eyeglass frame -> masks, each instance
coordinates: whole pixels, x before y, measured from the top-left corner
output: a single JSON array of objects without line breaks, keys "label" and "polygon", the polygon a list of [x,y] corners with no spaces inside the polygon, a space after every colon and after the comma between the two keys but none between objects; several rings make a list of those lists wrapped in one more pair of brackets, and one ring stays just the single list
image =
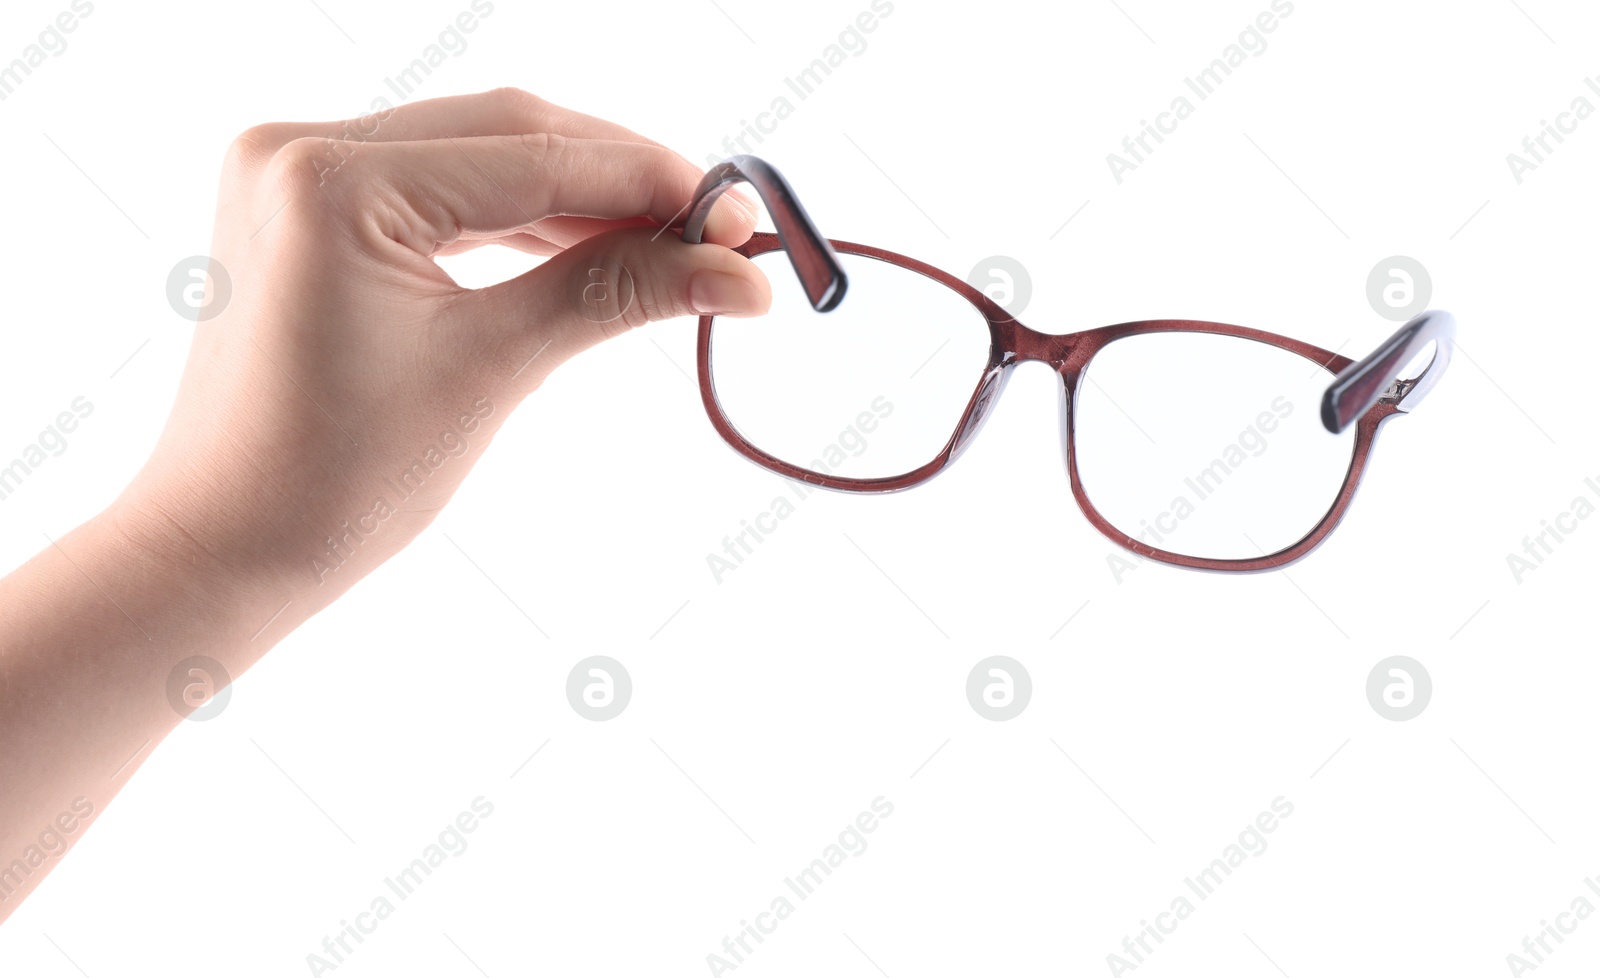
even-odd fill
[{"label": "eyeglass frame", "polygon": [[[714,201],[729,187],[745,181],[755,189],[772,218],[778,233],[757,232],[733,251],[747,258],[785,250],[813,309],[830,312],[845,299],[849,281],[837,257],[839,252],[879,260],[920,274],[961,295],[984,316],[991,336],[988,364],[945,446],[934,459],[908,472],[890,477],[854,478],[814,472],[777,458],[745,439],[727,417],[716,394],[711,367],[712,315],[700,316],[697,346],[698,377],[703,404],[716,431],[731,447],[756,464],[791,479],[837,491],[864,493],[896,492],[924,483],[954,463],[978,434],[1018,363],[1038,361],[1051,365],[1061,378],[1063,453],[1073,495],[1088,521],[1112,542],[1137,555],[1182,567],[1221,572],[1260,572],[1286,567],[1313,552],[1342,521],[1364,474],[1380,428],[1396,416],[1413,410],[1438,381],[1451,357],[1456,326],[1451,313],[1429,309],[1410,320],[1360,361],[1289,337],[1252,328],[1197,320],[1149,320],[1111,325],[1063,334],[1046,334],[1026,326],[969,283],[921,261],[880,248],[823,237],[782,174],[755,155],[735,155],[709,169],[692,198],[681,235],[684,242],[699,243]],[[1325,429],[1336,435],[1356,425],[1351,462],[1337,498],[1311,530],[1290,546],[1255,558],[1205,558],[1163,550],[1121,531],[1101,515],[1087,495],[1078,472],[1075,439],[1076,408],[1085,369],[1099,350],[1126,336],[1165,332],[1215,334],[1257,341],[1298,355],[1335,375],[1322,400],[1320,414]],[[1433,343],[1433,358],[1417,377],[1401,377],[1403,369]]]}]

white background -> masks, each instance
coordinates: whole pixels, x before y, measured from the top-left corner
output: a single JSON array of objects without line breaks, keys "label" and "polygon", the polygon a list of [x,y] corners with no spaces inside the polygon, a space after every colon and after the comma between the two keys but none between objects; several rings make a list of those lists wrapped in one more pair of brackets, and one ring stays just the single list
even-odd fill
[{"label": "white background", "polygon": [[[1353,511],[1323,548],[1285,574],[1223,577],[1146,564],[1118,584],[1106,567],[1111,547],[1073,507],[1060,458],[1053,376],[1023,368],[981,438],[955,468],[920,490],[876,499],[818,492],[720,586],[705,563],[781,486],[721,444],[692,384],[694,322],[658,323],[567,364],[520,410],[433,529],[236,682],[225,712],[172,735],[0,935],[0,972],[33,976],[310,974],[306,959],[481,794],[494,815],[336,970],[344,975],[709,974],[707,958],[880,795],[894,814],[736,970],[744,975],[1109,974],[1107,958],[1280,795],[1294,814],[1136,970],[1139,975],[1506,974],[1507,957],[1600,874],[1592,773],[1596,519],[1517,584],[1505,560],[1600,475],[1593,430],[1596,120],[1588,120],[1518,185],[1505,157],[1581,94],[1600,61],[1600,12],[1572,1],[1298,2],[1268,42],[1119,186],[1104,159],[1268,7],[1266,1],[895,4],[861,51],[802,102],[784,86],[868,6],[864,0],[523,4],[499,0],[463,50],[427,78],[416,99],[514,85],[643,131],[700,162],[780,94],[798,104],[756,151],[783,169],[827,234],[912,254],[959,275],[996,253],[1022,261],[1034,283],[1023,321],[1052,333],[1151,317],[1199,318],[1259,326],[1359,356],[1394,328],[1367,304],[1367,273],[1387,255],[1416,257],[1461,325],[1461,357],[1418,412],[1387,427]],[[0,371],[0,456],[8,460],[80,394],[96,411],[0,509],[0,564],[12,567],[111,500],[149,452],[171,401],[193,326],[168,307],[164,281],[177,260],[207,251],[220,162],[231,137],[255,122],[355,116],[468,5],[464,2],[101,3],[0,108],[5,323]],[[567,672],[591,653],[616,657],[633,676],[633,703],[609,723],[581,719],[565,700]],[[966,702],[967,672],[991,654],[1012,655],[1032,673],[1033,702],[1012,722],[985,721]],[[1380,718],[1364,694],[1374,663],[1395,652],[1416,656],[1433,676],[1433,702],[1408,723]],[[0,14],[0,62],[17,56],[66,0],[9,0]],[[1540,978],[1591,973],[1600,961],[1600,920],[1589,918],[1538,969]],[[515,257],[451,265],[474,284],[512,273]]]}]

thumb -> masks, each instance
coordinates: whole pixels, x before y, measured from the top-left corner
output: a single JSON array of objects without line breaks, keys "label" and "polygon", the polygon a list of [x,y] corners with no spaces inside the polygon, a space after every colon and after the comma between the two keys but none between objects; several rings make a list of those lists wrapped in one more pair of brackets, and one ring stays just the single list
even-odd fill
[{"label": "thumb", "polygon": [[472,329],[488,331],[483,339],[496,350],[495,359],[519,371],[518,385],[530,391],[562,362],[603,341],[653,321],[692,315],[754,316],[766,313],[772,297],[766,276],[750,260],[719,244],[686,244],[673,232],[652,228],[622,228],[585,239],[515,279],[462,296]]}]

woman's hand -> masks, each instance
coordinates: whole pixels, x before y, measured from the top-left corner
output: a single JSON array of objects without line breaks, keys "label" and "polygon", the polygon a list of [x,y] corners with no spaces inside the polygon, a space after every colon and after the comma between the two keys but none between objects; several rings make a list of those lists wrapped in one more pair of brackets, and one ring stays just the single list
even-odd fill
[{"label": "woman's hand", "polygon": [[[351,123],[261,125],[239,137],[227,158],[215,230],[213,279],[212,316],[199,322],[173,413],[148,463],[110,509],[56,541],[0,585],[0,921],[33,890],[160,740],[197,704],[187,691],[237,677],[282,637],[412,540],[443,507],[505,418],[557,365],[589,346],[648,321],[697,313],[756,315],[771,301],[766,280],[750,262],[729,250],[754,230],[754,207],[724,194],[698,246],[662,230],[686,207],[700,175],[688,161],[619,126],[550,105],[524,92],[504,91],[417,103]],[[550,257],[515,280],[482,290],[461,289],[431,259],[494,241]]]},{"label": "woman's hand", "polygon": [[[402,106],[384,116],[333,124],[269,124],[243,133],[227,157],[212,257],[231,278],[232,293],[223,312],[200,323],[174,412],[154,456],[118,506],[122,526],[139,541],[178,555],[310,586],[328,600],[411,541],[444,505],[507,414],[562,361],[604,339],[651,321],[698,313],[751,314],[765,311],[770,297],[762,272],[726,248],[743,242],[754,228],[755,207],[735,198],[719,201],[703,246],[685,245],[664,228],[684,209],[701,174],[685,159],[629,131],[510,89]],[[431,259],[492,241],[553,257],[520,278],[480,291],[460,288]]]}]

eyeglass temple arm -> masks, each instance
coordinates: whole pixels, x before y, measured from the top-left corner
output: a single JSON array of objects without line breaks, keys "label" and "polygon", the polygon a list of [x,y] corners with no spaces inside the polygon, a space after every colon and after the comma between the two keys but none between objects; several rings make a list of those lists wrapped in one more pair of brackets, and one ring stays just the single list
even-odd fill
[{"label": "eyeglass temple arm", "polygon": [[[1438,381],[1451,357],[1455,327],[1453,315],[1441,310],[1429,310],[1411,319],[1377,349],[1338,374],[1324,396],[1321,413],[1324,425],[1330,432],[1339,433],[1381,399],[1391,399],[1400,411],[1411,411]],[[1420,375],[1413,378],[1403,378],[1398,373],[1430,343],[1436,344],[1432,359]]]},{"label": "eyeglass temple arm", "polygon": [[787,254],[814,309],[819,312],[828,312],[839,304],[847,290],[847,280],[833,247],[817,228],[782,175],[762,159],[749,155],[735,155],[716,165],[706,173],[695,192],[681,236],[686,243],[700,243],[706,221],[717,198],[729,187],[740,182],[747,182],[755,189],[773,219],[781,245]]}]

